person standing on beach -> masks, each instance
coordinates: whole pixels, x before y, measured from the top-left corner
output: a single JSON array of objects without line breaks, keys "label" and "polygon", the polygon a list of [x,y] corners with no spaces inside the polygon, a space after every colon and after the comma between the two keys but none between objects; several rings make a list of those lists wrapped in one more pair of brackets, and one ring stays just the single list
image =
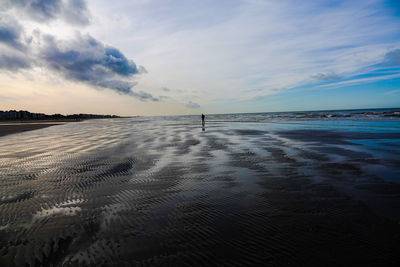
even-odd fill
[{"label": "person standing on beach", "polygon": [[204,132],[205,128],[205,115],[203,114],[201,115],[202,121],[202,129]]}]

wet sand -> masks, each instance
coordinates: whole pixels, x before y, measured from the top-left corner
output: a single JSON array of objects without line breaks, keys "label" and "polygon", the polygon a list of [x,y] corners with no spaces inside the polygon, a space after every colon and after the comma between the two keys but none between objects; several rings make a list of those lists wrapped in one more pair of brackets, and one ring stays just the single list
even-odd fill
[{"label": "wet sand", "polygon": [[19,133],[29,131],[35,130],[43,128],[52,126],[59,125],[69,122],[74,122],[83,121],[80,119],[58,119],[56,120],[10,120],[0,121],[0,137],[6,135]]},{"label": "wet sand", "polygon": [[0,123],[0,137],[5,135],[18,133],[28,131],[35,130],[39,129],[56,125],[59,125],[59,123],[55,124],[51,123]]},{"label": "wet sand", "polygon": [[355,127],[290,124],[207,122],[205,132],[197,122],[185,121],[115,119],[90,121],[67,124],[0,138],[0,266],[21,266],[27,264],[38,266],[114,265],[121,266],[395,266],[400,264],[400,136],[398,123],[388,123],[379,128],[372,126]]}]

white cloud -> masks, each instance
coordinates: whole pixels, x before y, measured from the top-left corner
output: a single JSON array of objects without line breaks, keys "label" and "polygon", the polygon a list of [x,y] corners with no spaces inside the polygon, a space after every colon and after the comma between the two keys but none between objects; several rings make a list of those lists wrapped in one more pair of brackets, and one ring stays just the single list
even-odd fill
[{"label": "white cloud", "polygon": [[[366,67],[381,61],[388,50],[400,45],[399,40],[393,38],[399,31],[399,22],[386,14],[381,1],[343,1],[336,5],[327,6],[325,1],[302,1],[300,6],[297,1],[242,1],[230,9],[227,2],[223,1],[229,15],[225,15],[216,7],[213,11],[224,17],[213,23],[195,23],[202,13],[210,12],[210,8],[202,6],[194,11],[195,15],[191,17],[185,8],[173,12],[165,6],[172,4],[164,1],[121,2],[111,11],[130,21],[131,26],[127,27],[116,24],[105,38],[110,42],[118,42],[129,53],[145,65],[150,73],[142,78],[138,86],[150,91],[155,91],[162,87],[202,91],[200,102],[206,103],[214,99],[223,99],[227,98],[246,99],[272,94],[315,81],[312,77],[319,73],[334,73],[337,77],[348,77]],[[96,9],[97,19],[101,21],[108,11],[108,1],[91,1],[89,6],[94,8],[94,2],[101,6]],[[98,33],[103,30],[93,25],[93,30]],[[164,11],[161,17],[157,11]],[[174,97],[179,98],[180,94],[176,93]],[[177,26],[177,16],[180,24]]]},{"label": "white cloud", "polygon": [[400,89],[396,89],[398,90],[392,90],[385,93],[387,95],[399,94],[400,93]]}]

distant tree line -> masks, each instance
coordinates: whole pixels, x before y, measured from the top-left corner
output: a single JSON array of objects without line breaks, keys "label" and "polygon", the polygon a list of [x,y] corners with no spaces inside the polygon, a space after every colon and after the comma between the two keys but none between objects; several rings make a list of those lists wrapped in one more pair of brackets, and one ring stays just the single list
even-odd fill
[{"label": "distant tree line", "polygon": [[86,114],[81,114],[83,113],[77,114],[68,115],[56,114],[49,115],[42,113],[32,113],[28,111],[21,110],[19,111],[14,110],[11,110],[7,111],[0,111],[0,120],[46,120],[69,119],[91,119],[114,118],[120,118],[119,116],[113,115],[106,115]]}]

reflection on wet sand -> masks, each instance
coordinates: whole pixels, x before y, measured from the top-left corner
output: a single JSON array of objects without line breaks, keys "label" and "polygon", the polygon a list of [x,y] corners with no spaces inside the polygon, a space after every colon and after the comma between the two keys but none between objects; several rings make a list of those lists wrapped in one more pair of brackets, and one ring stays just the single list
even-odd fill
[{"label": "reflection on wet sand", "polygon": [[389,124],[378,131],[352,131],[349,127],[284,124],[207,122],[207,132],[203,123],[201,132],[197,121],[143,120],[115,119],[66,124],[0,138],[0,266],[45,265],[136,265],[165,266],[191,265],[330,266],[369,266],[373,263],[384,266],[394,266],[399,260],[400,181],[396,177],[400,169],[400,137],[395,124]]}]

